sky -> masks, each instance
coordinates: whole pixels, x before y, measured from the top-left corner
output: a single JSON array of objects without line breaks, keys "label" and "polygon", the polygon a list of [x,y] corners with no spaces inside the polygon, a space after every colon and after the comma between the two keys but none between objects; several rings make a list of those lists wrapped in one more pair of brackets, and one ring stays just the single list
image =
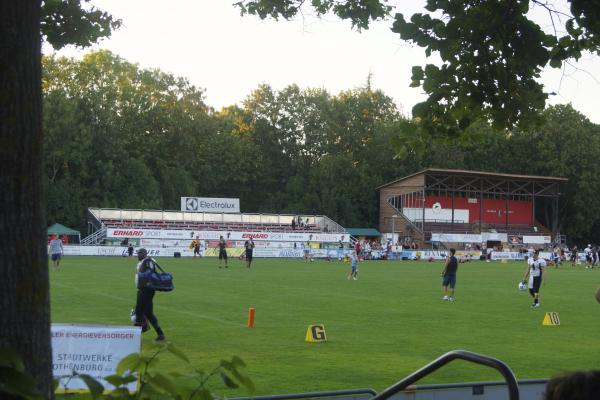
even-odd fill
[{"label": "sky", "polygon": [[[332,94],[364,85],[371,73],[371,85],[393,98],[403,114],[409,116],[413,106],[425,98],[421,88],[409,88],[412,66],[437,62],[434,57],[427,59],[422,48],[406,43],[390,30],[391,21],[379,21],[363,32],[353,31],[349,22],[341,21],[333,16],[317,17],[309,11],[291,21],[261,20],[253,15],[242,16],[231,0],[92,0],[93,5],[123,20],[123,26],[97,45],[83,50],[68,47],[60,51],[61,55],[79,58],[85,53],[101,48],[109,50],[143,68],[159,68],[165,72],[184,77],[197,87],[205,89],[205,102],[216,109],[240,103],[259,85],[265,83],[278,90],[295,83],[302,88],[325,88]],[[561,70],[547,68],[540,79],[547,91],[557,93],[549,98],[549,104],[569,103],[595,123],[600,123],[600,56],[585,55],[580,61]],[[421,0],[392,2],[399,4],[397,11],[409,14],[423,12]]]}]

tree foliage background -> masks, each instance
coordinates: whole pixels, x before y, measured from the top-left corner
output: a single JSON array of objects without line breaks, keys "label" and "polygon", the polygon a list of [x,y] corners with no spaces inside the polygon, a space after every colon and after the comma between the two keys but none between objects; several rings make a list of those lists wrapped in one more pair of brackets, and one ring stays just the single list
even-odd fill
[{"label": "tree foliage background", "polygon": [[[372,89],[368,76],[363,86],[334,94],[322,90],[291,85],[279,91],[263,84],[248,95],[240,107],[233,105],[217,111],[205,104],[202,89],[193,86],[186,80],[158,70],[143,69],[107,51],[88,53],[81,61],[65,58],[47,57],[43,59],[45,166],[48,201],[48,223],[59,222],[85,230],[85,211],[88,206],[131,208],[178,209],[180,196],[239,197],[244,212],[314,213],[327,215],[345,226],[377,226],[377,186],[427,167],[453,168],[567,177],[570,181],[562,186],[561,209],[561,231],[574,240],[598,240],[595,229],[600,223],[600,186],[595,183],[593,163],[600,150],[600,128],[568,105],[551,107],[540,114],[541,124],[529,129],[496,129],[491,123],[480,120],[472,124],[458,140],[442,140],[423,133],[416,122],[402,115],[393,101],[381,91]],[[411,140],[403,140],[402,132],[412,132]]]}]

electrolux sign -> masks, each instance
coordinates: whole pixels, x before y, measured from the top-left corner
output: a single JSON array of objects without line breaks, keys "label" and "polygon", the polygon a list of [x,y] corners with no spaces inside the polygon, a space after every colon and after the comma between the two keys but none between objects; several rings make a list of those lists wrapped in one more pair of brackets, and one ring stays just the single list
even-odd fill
[{"label": "electrolux sign", "polygon": [[229,198],[213,198],[191,197],[181,197],[181,210],[189,212],[206,212],[239,213],[240,211],[239,199]]}]

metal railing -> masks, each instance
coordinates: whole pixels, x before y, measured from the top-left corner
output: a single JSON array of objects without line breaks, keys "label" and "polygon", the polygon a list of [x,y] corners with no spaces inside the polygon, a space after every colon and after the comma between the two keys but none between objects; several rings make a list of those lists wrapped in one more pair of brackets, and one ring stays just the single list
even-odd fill
[{"label": "metal railing", "polygon": [[423,225],[422,220],[416,220],[414,221],[404,214],[401,209],[397,208],[393,201],[392,202],[393,198],[389,198],[391,199],[388,199],[388,204],[396,211],[398,215],[402,218],[417,232],[423,233]]},{"label": "metal railing", "polygon": [[107,230],[105,226],[102,226],[102,227],[84,238],[80,241],[80,245],[91,245],[96,244],[102,239],[106,237],[106,234]]},{"label": "metal railing", "polygon": [[326,398],[363,399],[369,399],[378,393],[373,389],[368,388],[366,389],[343,390],[333,391],[310,392],[293,394],[273,395],[249,397],[234,398],[230,400],[294,400],[299,399],[322,398]]},{"label": "metal railing", "polygon": [[[383,400],[391,398],[421,398],[414,395],[422,393],[428,398],[427,392],[436,391],[435,398],[446,399],[456,399],[457,390],[471,388],[471,397],[492,398],[500,398],[497,390],[488,397],[488,389],[506,385],[509,400],[519,400],[521,394],[519,388],[519,384],[523,387],[525,399],[539,396],[548,379],[534,379],[517,381],[511,369],[500,360],[480,354],[462,350],[454,350],[445,354],[378,394],[374,389],[363,389],[328,391],[264,396],[235,398],[231,400],[282,400],[315,399],[372,400]],[[440,384],[416,385],[411,385],[456,359],[464,360],[495,369],[504,377],[505,381],[484,381]]]},{"label": "metal railing", "polygon": [[503,362],[494,358],[476,353],[462,350],[454,350],[445,354],[386,389],[372,398],[371,400],[385,400],[406,389],[411,385],[452,361],[456,359],[460,359],[489,367],[498,370],[506,381],[509,395],[509,400],[519,400],[519,390],[518,383],[511,369]]}]

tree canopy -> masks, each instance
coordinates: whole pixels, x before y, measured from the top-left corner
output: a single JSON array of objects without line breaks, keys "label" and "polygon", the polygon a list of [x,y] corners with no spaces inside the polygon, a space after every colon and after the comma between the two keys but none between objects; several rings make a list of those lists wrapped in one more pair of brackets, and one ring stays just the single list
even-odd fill
[{"label": "tree canopy", "polygon": [[[480,120],[468,127],[458,140],[439,140],[418,130],[416,122],[403,117],[390,97],[372,88],[368,76],[362,87],[333,94],[323,89],[288,86],[278,91],[265,83],[249,93],[240,106],[228,106],[217,112],[204,103],[203,90],[192,85],[185,79],[154,69],[144,69],[104,50],[87,54],[81,61],[58,57],[44,57],[43,64],[45,155],[45,180],[48,196],[48,224],[59,221],[85,230],[85,210],[89,206],[131,208],[178,209],[180,196],[239,197],[244,212],[268,212],[325,214],[345,226],[378,226],[377,186],[428,167],[467,169],[506,173],[563,176],[570,179],[562,188],[559,230],[571,240],[593,240],[595,224],[600,224],[600,197],[592,175],[594,155],[600,152],[600,129],[570,106],[552,106],[542,113],[537,127],[507,131]],[[547,225],[551,219],[540,205],[538,219]],[[411,140],[398,132],[415,131]]]},{"label": "tree canopy", "polygon": [[95,43],[99,40],[110,36],[112,32],[121,26],[122,21],[103,11],[91,5],[89,0],[69,0],[43,0],[41,10],[41,30],[43,38],[57,50],[67,45],[74,45],[80,47],[87,47]]},{"label": "tree canopy", "polygon": [[[538,122],[548,95],[538,80],[544,66],[559,67],[565,62],[579,59],[585,51],[598,53],[600,42],[600,3],[587,0],[566,0],[570,10],[562,10],[552,3],[540,0],[427,0],[423,13],[406,16],[400,12],[392,15],[393,9],[386,0],[360,0],[344,1],[316,0],[305,5],[305,0],[244,0],[236,3],[242,14],[252,14],[264,18],[292,18],[305,7],[311,7],[319,15],[332,13],[342,19],[350,20],[357,29],[367,29],[371,20],[393,19],[391,30],[405,40],[424,48],[426,56],[437,55],[441,62],[413,67],[411,86],[421,86],[429,98],[413,107],[413,115],[419,123],[419,128],[439,137],[456,137],[477,120],[489,121],[497,128],[528,127]],[[532,17],[530,11],[535,8],[541,9],[547,15],[550,32],[545,31]]]}]

